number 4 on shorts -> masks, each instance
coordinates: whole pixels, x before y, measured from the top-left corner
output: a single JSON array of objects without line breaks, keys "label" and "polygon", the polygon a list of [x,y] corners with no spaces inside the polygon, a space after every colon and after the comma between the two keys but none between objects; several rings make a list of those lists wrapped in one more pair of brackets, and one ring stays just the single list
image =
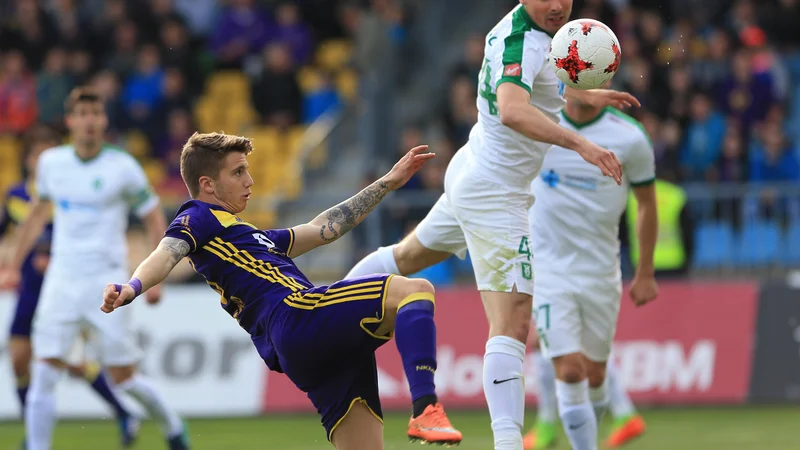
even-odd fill
[{"label": "number 4 on shorts", "polygon": [[[521,254],[526,255],[528,261],[530,261],[532,256],[530,248],[529,241],[527,236],[523,236],[520,242],[518,252]],[[533,275],[532,270],[532,265],[528,262],[523,262],[521,265],[523,279],[531,280]]]}]

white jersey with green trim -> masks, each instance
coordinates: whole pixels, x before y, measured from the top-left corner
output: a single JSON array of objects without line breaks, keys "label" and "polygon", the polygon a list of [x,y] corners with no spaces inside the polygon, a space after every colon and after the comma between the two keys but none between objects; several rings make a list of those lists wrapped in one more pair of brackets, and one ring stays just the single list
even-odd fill
[{"label": "white jersey with green trim", "polygon": [[627,204],[629,187],[647,185],[655,180],[654,152],[649,139],[640,123],[626,114],[609,107],[589,123],[577,124],[562,112],[562,126],[575,131],[589,140],[614,152],[623,166],[623,183],[619,187],[612,178],[604,176],[599,168],[585,161],[575,152],[554,145],[545,157],[542,172],[531,184],[536,200],[530,214],[531,240],[535,271],[575,274],[605,275],[618,277],[620,272],[618,226]]},{"label": "white jersey with green trim", "polygon": [[530,104],[542,111],[549,118],[558,123],[559,113],[564,107],[564,86],[547,63],[550,48],[551,36],[534,23],[522,6],[518,5],[497,24],[486,37],[483,66],[480,72],[477,103],[479,113],[477,123],[470,132],[469,147],[477,162],[500,182],[521,184],[527,187],[539,172],[542,160],[551,145],[533,140],[509,128],[501,123],[498,113],[496,92],[499,85],[506,82],[514,83],[530,93]]},{"label": "white jersey with green trim", "polygon": [[39,198],[50,200],[53,205],[53,239],[50,265],[58,267],[60,272],[87,274],[98,269],[106,270],[121,267],[127,267],[127,230],[129,214],[131,210],[141,218],[159,205],[159,200],[150,187],[147,177],[138,162],[129,154],[123,150],[107,145],[94,157],[88,160],[81,159],[71,144],[47,149],[39,158],[36,176],[36,187]]}]

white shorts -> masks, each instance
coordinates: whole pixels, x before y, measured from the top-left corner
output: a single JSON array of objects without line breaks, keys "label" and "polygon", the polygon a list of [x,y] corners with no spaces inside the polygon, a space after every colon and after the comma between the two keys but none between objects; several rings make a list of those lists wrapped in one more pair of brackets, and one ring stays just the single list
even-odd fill
[{"label": "white shorts", "polygon": [[607,361],[610,355],[620,307],[622,288],[621,280],[616,277],[597,277],[556,274],[539,272],[535,280],[534,311],[535,322],[543,355],[549,358],[553,358],[573,353],[582,353],[590,360],[597,362]]},{"label": "white shorts", "polygon": [[129,274],[127,270],[116,269],[78,278],[55,267],[50,267],[46,274],[32,327],[32,343],[34,355],[38,358],[49,358],[67,360],[81,331],[88,331],[98,358],[103,365],[113,367],[137,364],[141,357],[141,352],[136,343],[132,323],[131,308],[122,308],[107,315],[100,310],[103,290],[108,283],[128,280]]},{"label": "white shorts", "polygon": [[471,259],[479,291],[512,292],[514,288],[519,292],[531,295],[533,291],[533,263],[529,243],[528,208],[532,205],[533,197],[529,187],[515,188],[498,183],[485,176],[468,153],[469,149],[465,146],[456,153],[448,167],[445,179],[445,192],[416,228],[416,236],[427,249],[452,253],[463,259],[468,249]]}]

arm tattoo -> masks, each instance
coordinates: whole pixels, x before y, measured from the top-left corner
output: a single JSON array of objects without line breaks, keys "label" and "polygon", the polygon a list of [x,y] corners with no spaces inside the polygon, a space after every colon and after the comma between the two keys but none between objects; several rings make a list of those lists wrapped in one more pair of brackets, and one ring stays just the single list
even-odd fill
[{"label": "arm tattoo", "polygon": [[183,240],[176,238],[170,237],[166,237],[161,240],[159,247],[169,252],[171,256],[174,263],[176,263],[188,254],[190,250],[189,244]]},{"label": "arm tattoo", "polygon": [[380,203],[390,190],[386,182],[378,180],[351,198],[327,210],[318,217],[324,221],[320,229],[320,236],[323,241],[328,242],[334,241],[349,231],[357,225]]}]

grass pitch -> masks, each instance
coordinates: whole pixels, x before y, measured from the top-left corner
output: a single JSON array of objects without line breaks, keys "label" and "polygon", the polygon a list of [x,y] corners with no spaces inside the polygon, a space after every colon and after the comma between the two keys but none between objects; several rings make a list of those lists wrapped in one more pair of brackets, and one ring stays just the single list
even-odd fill
[{"label": "grass pitch", "polygon": [[[800,407],[739,407],[729,408],[664,409],[644,411],[643,415],[649,428],[643,437],[624,448],[631,450],[787,450],[800,448]],[[239,419],[197,419],[189,421],[193,450],[332,450],[315,415],[275,416]],[[62,421],[57,425],[53,450],[109,450],[118,448],[116,424],[110,421]],[[487,412],[455,412],[450,414],[452,421],[464,434],[465,439],[459,450],[490,450],[493,444]],[[405,428],[408,418],[406,414],[388,414],[385,423],[385,450],[394,450],[421,448],[415,444],[410,444],[405,436]],[[24,430],[20,422],[0,422],[0,450],[17,450]],[[149,421],[144,424],[136,446],[136,450],[155,450],[165,448],[165,444],[157,427]],[[563,434],[555,449],[568,450],[569,446]],[[610,424],[607,419],[601,428],[604,438]],[[533,424],[534,415],[528,415],[525,426]]]}]

